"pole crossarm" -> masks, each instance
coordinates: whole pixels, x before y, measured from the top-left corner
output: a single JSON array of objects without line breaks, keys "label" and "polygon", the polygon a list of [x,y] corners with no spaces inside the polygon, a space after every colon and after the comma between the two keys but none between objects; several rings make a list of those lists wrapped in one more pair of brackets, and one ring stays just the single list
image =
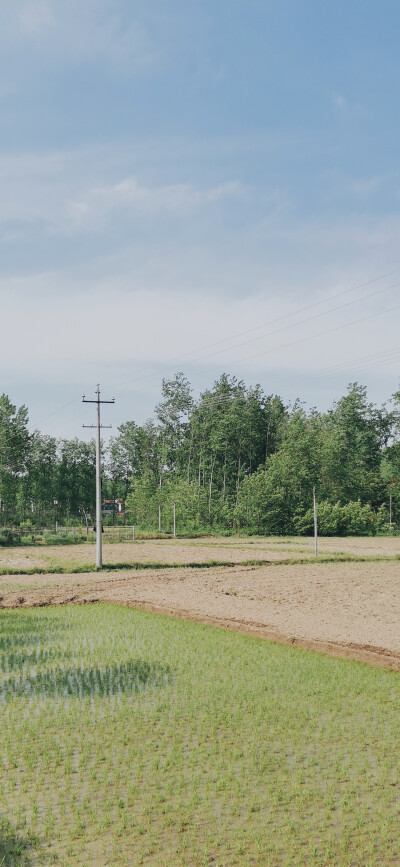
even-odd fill
[{"label": "pole crossarm", "polygon": [[86,399],[84,395],[82,397],[82,402],[86,403],[103,404],[114,404],[115,402],[115,397],[111,400],[92,400]]},{"label": "pole crossarm", "polygon": [[100,400],[100,386],[97,385],[95,400],[88,400],[83,394],[82,402],[97,405],[97,425],[82,425],[83,428],[96,429],[96,565],[97,569],[102,569],[102,507],[101,484],[101,453],[100,430],[104,428],[111,428],[113,425],[101,425],[100,420],[100,404],[115,404],[115,397],[111,400]]}]

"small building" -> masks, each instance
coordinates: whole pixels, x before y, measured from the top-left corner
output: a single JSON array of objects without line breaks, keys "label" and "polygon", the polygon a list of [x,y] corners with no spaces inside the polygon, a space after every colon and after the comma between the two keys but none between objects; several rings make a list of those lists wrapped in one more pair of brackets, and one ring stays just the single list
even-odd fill
[{"label": "small building", "polygon": [[125,516],[124,507],[124,502],[121,497],[114,499],[107,499],[103,501],[102,506],[102,511],[103,517],[115,517],[122,518]]}]

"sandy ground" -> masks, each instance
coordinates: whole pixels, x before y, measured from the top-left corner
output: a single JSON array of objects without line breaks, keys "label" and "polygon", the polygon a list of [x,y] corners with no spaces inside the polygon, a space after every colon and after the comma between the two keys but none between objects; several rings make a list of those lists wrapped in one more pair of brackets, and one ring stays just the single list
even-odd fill
[{"label": "sandy ground", "polygon": [[[58,575],[0,576],[0,604],[1,608],[104,601],[118,603],[221,626],[341,656],[350,657],[400,670],[400,562],[382,562],[290,565],[215,567],[208,569],[177,568],[173,569],[147,570]],[[186,550],[190,555],[188,561],[194,562],[194,543],[188,548],[176,543],[172,560],[177,561],[177,551]],[[153,543],[145,543],[148,559],[163,560],[165,553],[154,558]],[[358,553],[365,553],[366,541],[373,547],[374,540],[345,540],[350,544],[362,542]],[[384,549],[375,553],[398,553],[388,547],[396,541],[383,539]],[[232,546],[226,546],[225,559],[231,559]],[[155,549],[164,551],[165,547],[157,544]],[[217,559],[208,553],[206,559]]]},{"label": "sandy ground", "polygon": [[[103,560],[105,564],[121,563],[180,563],[185,564],[211,561],[240,563],[256,559],[271,561],[293,558],[313,558],[314,554],[313,539],[303,537],[255,539],[249,538],[211,538],[192,540],[155,540],[120,543],[104,543],[103,548]],[[95,562],[95,547],[93,543],[85,543],[80,545],[7,548],[0,549],[0,567],[8,567],[24,569],[46,567],[56,564],[62,566]],[[400,556],[400,537],[372,537],[370,538],[329,538],[319,540],[319,555],[338,553],[367,556]]]}]

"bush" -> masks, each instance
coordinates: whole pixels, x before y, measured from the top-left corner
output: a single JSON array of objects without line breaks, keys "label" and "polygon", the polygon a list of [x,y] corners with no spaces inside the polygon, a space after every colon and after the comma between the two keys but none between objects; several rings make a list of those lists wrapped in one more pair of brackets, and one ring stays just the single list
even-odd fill
[{"label": "bush", "polygon": [[13,529],[9,529],[5,528],[0,530],[0,546],[4,547],[8,546],[19,545],[21,544],[21,535],[20,531]]},{"label": "bush", "polygon": [[[373,535],[382,528],[382,517],[381,510],[375,514],[370,504],[362,505],[360,501],[353,501],[343,505],[326,501],[320,501],[317,508],[318,526],[318,533],[322,536],[346,536]],[[302,535],[310,535],[313,531],[313,509],[309,509],[306,513],[298,515],[295,520],[296,532]]]},{"label": "bush", "polygon": [[66,534],[46,533],[44,538],[46,545],[58,546],[75,544],[79,544],[83,542],[86,542],[88,538],[86,534]]}]

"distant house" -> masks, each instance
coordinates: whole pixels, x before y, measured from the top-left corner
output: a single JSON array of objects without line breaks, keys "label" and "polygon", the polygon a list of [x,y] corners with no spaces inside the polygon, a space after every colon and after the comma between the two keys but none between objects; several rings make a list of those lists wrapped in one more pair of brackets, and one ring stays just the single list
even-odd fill
[{"label": "distant house", "polygon": [[102,506],[102,511],[103,517],[124,517],[125,514],[124,509],[124,501],[120,498],[116,498],[115,500],[109,499],[103,501]]}]

